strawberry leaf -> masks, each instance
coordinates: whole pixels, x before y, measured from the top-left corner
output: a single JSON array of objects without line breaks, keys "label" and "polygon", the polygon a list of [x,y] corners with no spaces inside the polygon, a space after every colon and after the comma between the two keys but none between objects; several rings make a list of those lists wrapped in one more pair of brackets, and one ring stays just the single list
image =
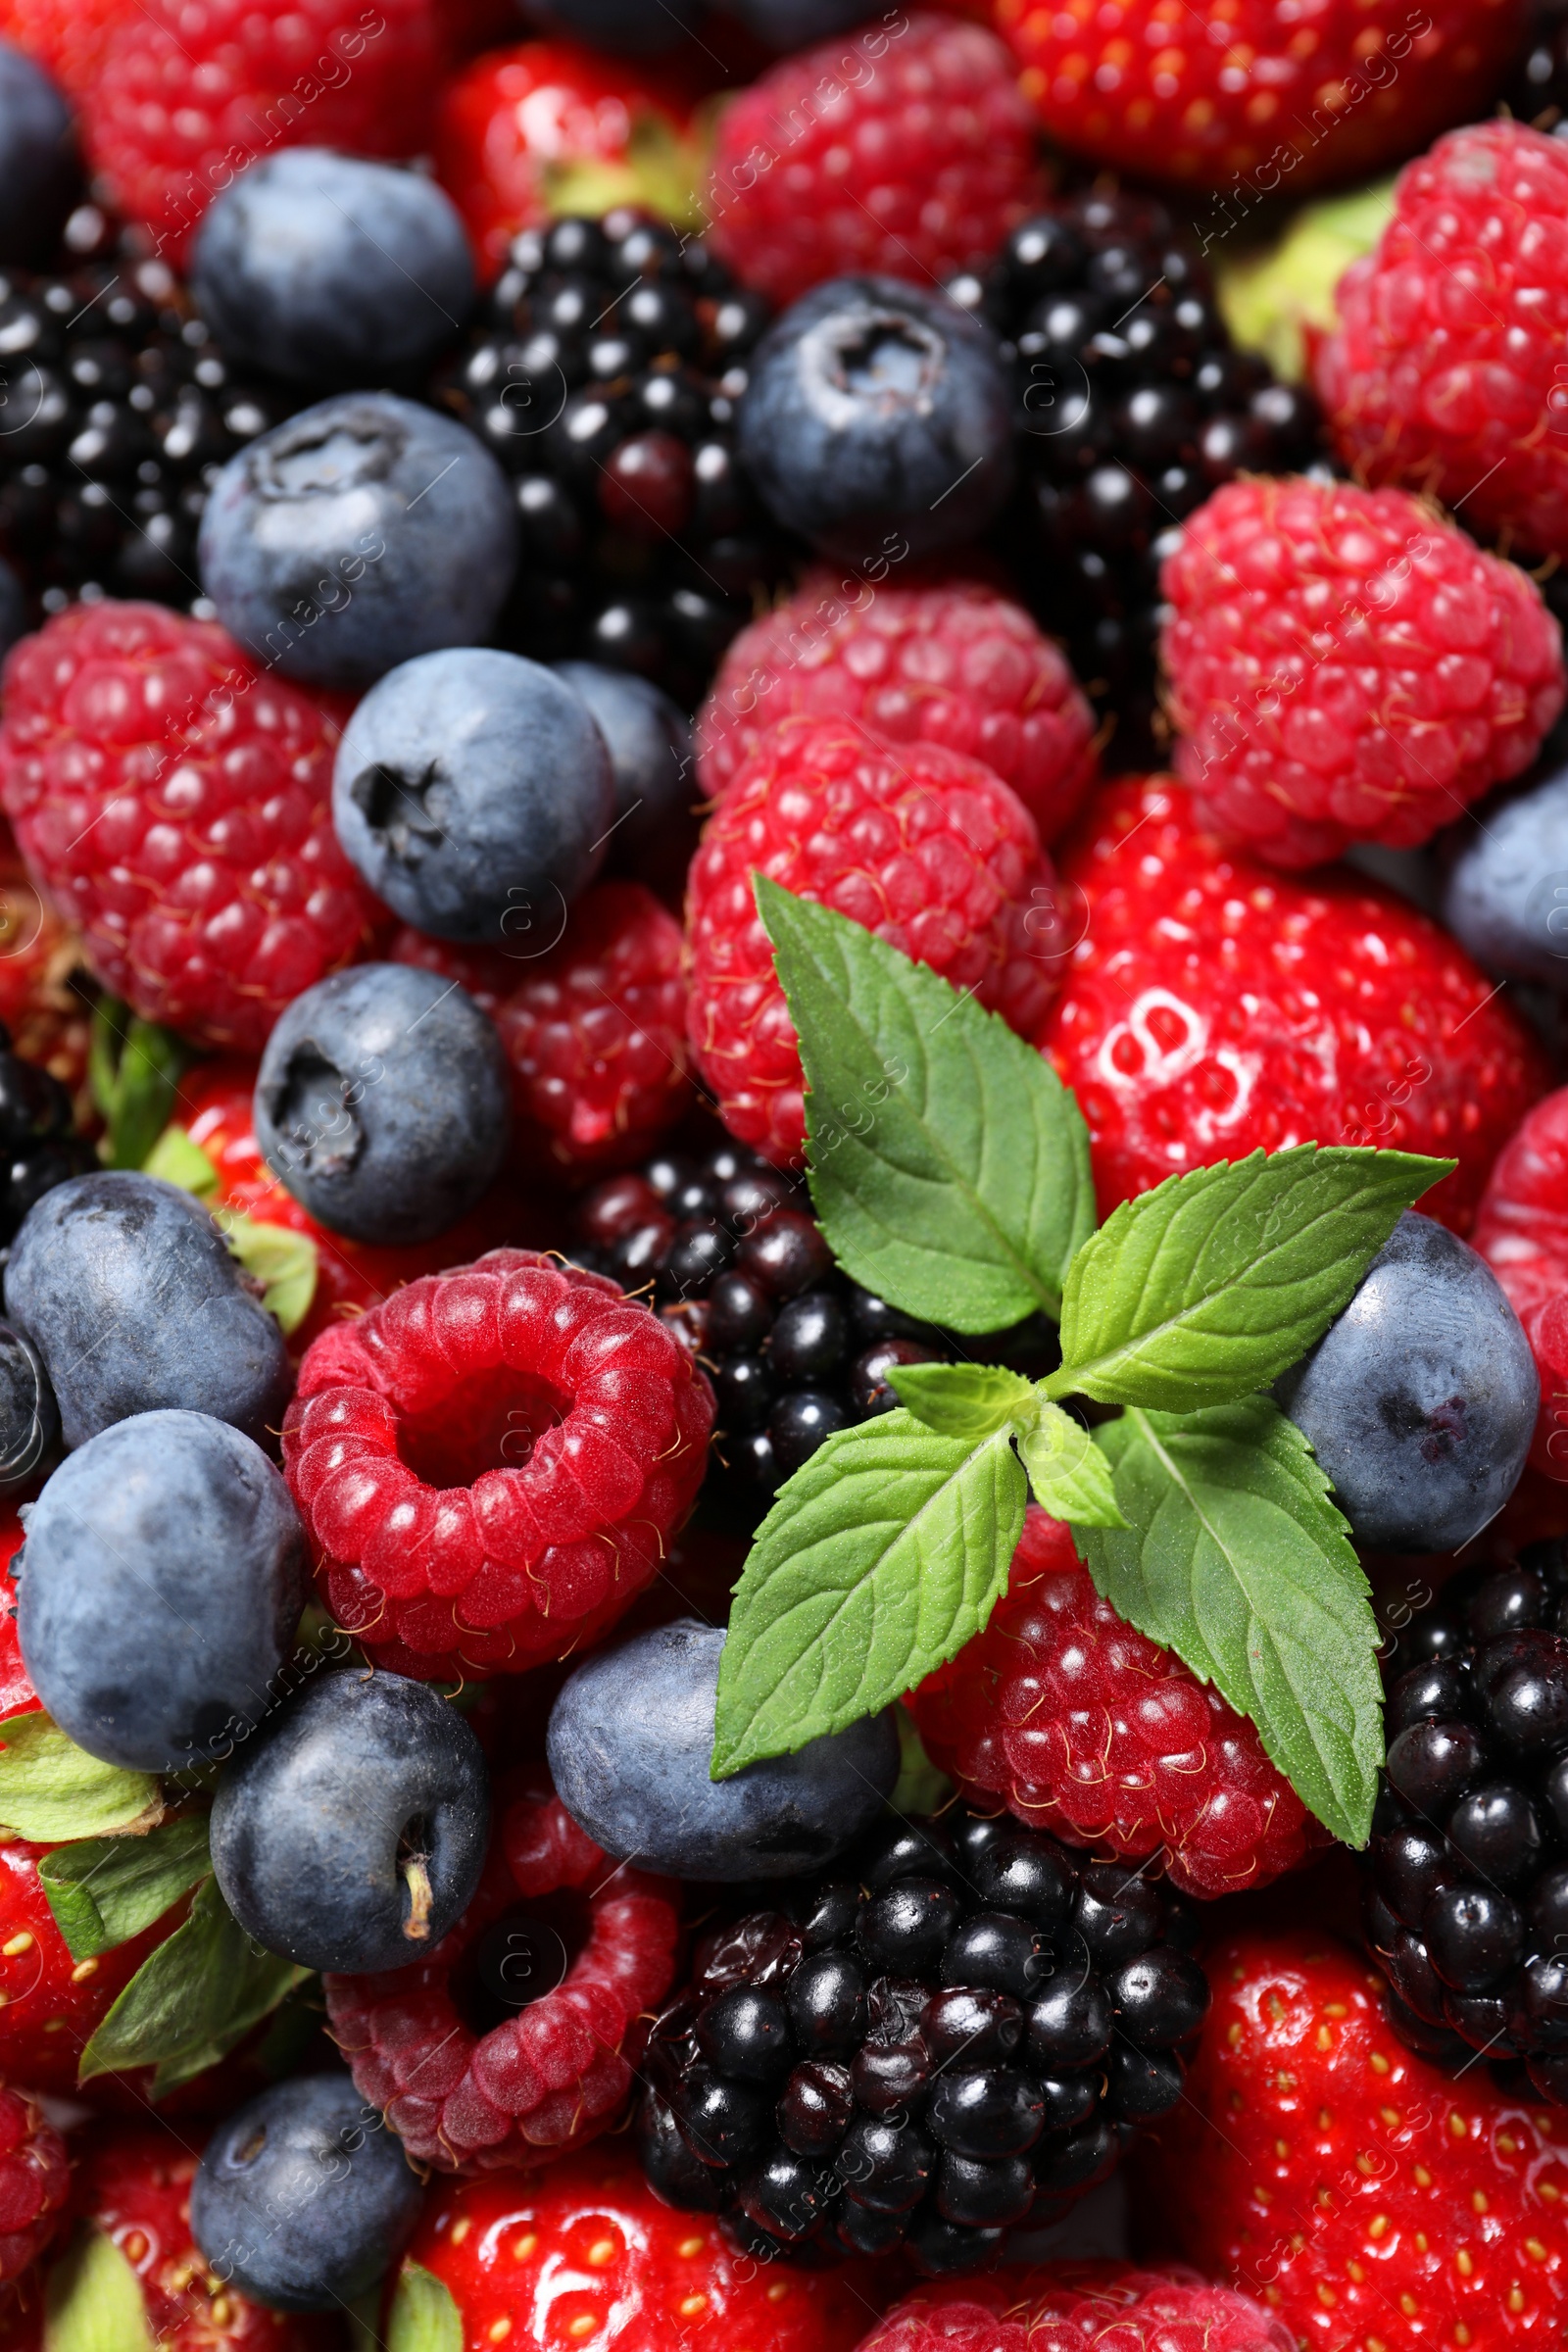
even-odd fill
[{"label": "strawberry leaf", "polygon": [[0,1720],[0,1822],[10,1834],[30,1840],[53,1843],[149,1830],[161,1816],[160,1785],[152,1776],[101,1761],[75,1744],[41,1709]]},{"label": "strawberry leaf", "polygon": [[231,1915],[211,1877],[200,1886],[187,1920],[144,1961],[102,2021],[82,2054],[77,2077],[84,2083],[102,2073],[151,2065],[159,2068],[163,2090],[220,2058],[311,1973],[265,1950],[250,1938]]},{"label": "strawberry leaf", "polygon": [[385,2352],[464,2352],[465,2332],[458,2307],[446,2284],[412,2260],[405,2260],[400,2272],[391,2309]]},{"label": "strawberry leaf", "polygon": [[124,2252],[96,2224],[80,2224],[64,2255],[48,2269],[45,2285],[43,2341],[49,2352],[157,2352],[141,2281]]},{"label": "strawberry leaf", "polygon": [[194,1812],[169,1821],[144,1837],[86,1839],[54,1848],[38,1864],[38,1877],[72,1957],[78,1961],[95,1957],[126,1941],[157,1921],[210,1870],[207,1814]]}]

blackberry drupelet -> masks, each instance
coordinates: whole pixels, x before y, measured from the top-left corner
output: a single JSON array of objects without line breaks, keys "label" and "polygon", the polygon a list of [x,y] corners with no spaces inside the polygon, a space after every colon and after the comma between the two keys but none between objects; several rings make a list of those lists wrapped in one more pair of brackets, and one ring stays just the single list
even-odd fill
[{"label": "blackberry drupelet", "polygon": [[1439,2060],[1484,2051],[1494,2063],[1523,2063],[1536,2094],[1568,2107],[1568,1562],[1557,1541],[1530,1545],[1511,1566],[1463,1570],[1404,1631],[1389,1666],[1387,1782],[1375,1818],[1363,1910],[1366,1936],[1393,1986],[1392,2020],[1405,2041]]},{"label": "blackberry drupelet", "polygon": [[300,404],[286,392],[235,374],[165,266],[108,257],[47,276],[9,271],[0,279],[0,364],[6,382],[5,429],[0,435],[0,544],[46,613],[85,593],[160,601],[188,611],[201,596],[195,538],[211,482],[226,460]]},{"label": "blackberry drupelet", "polygon": [[1042,1835],[959,1807],[923,1824],[891,1819],[820,1880],[769,1887],[768,1905],[714,1928],[698,1947],[692,1979],[653,2023],[635,2134],[652,2185],[671,2205],[723,2214],[737,2238],[759,2258],[906,2249],[927,2274],[963,2271],[991,2255],[1010,2226],[1043,2227],[1108,2172],[1139,2124],[1167,2111],[1181,2095],[1184,2051],[1209,2008],[1208,1983],[1188,1949],[1196,1920],[1184,1904],[1122,1864],[1088,1863]]},{"label": "blackberry drupelet", "polygon": [[1502,95],[1502,103],[1514,118],[1548,135],[1568,138],[1568,17],[1551,7],[1537,12],[1527,40]]},{"label": "blackberry drupelet", "polygon": [[7,1249],[30,1207],[57,1184],[98,1168],[98,1156],[91,1143],[74,1131],[71,1096],[52,1073],[15,1054],[9,1030],[0,1022],[0,1251]]},{"label": "blackberry drupelet", "polygon": [[1318,451],[1318,412],[1308,391],[1277,381],[1263,361],[1235,350],[1214,299],[1209,272],[1160,205],[1145,197],[1098,188],[1069,198],[1016,229],[991,272],[952,280],[948,291],[997,328],[1014,368],[1019,450],[1026,485],[1006,550],[1044,627],[1064,639],[1076,673],[1101,710],[1117,715],[1108,755],[1116,765],[1139,767],[1153,760],[1159,568],[1182,519],[1239,471],[1293,471],[1312,462]]},{"label": "blackberry drupelet", "polygon": [[640,671],[694,708],[727,641],[754,612],[754,589],[772,587],[800,553],[766,517],[738,466],[732,425],[750,352],[770,314],[761,296],[738,287],[703,243],[621,210],[599,221],[572,217],[519,235],[466,353],[444,368],[432,393],[482,438],[513,477],[523,536],[517,587],[502,628],[506,643],[538,660],[584,659]]}]

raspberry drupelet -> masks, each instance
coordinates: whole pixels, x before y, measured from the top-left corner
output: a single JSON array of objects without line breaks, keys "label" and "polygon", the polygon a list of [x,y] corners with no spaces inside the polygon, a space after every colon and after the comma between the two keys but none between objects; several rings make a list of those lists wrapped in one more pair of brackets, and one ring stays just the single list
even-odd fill
[{"label": "raspberry drupelet", "polygon": [[714,1405],[707,1377],[660,1319],[606,1279],[531,1251],[498,1249],[473,1264],[413,1282],[355,1322],[324,1333],[307,1351],[282,1434],[285,1473],[318,1553],[326,1603],[378,1663],[422,1679],[519,1671],[585,1646],[608,1629],[652,1579],[701,1486]]},{"label": "raspberry drupelet", "polygon": [[894,2305],[864,2340],[858,2352],[1296,2352],[1295,2340],[1283,2324],[1247,2295],[1211,2282],[1184,2264],[1155,2272],[1109,2261],[1073,2261],[978,2278],[926,2284]]},{"label": "raspberry drupelet", "polygon": [[55,2233],[71,2188],[70,2165],[65,2143],[36,2101],[28,2091],[0,2086],[0,2287],[18,2278]]}]

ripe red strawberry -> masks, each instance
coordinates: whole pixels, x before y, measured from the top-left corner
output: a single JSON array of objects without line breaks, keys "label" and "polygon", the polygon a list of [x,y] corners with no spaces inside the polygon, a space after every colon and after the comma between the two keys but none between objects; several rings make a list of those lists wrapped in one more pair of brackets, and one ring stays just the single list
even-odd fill
[{"label": "ripe red strawberry", "polygon": [[[1352,181],[1409,154],[1450,123],[1483,111],[1520,36],[1525,12],[1518,0],[1439,0],[1417,12],[1390,0],[1236,0],[1221,17],[1196,15],[1176,0],[1073,0],[1066,8],[1038,0],[996,0],[996,18],[1023,65],[1022,85],[1054,139],[1099,163],[1200,188],[1222,189],[1243,213],[1278,188],[1295,195],[1324,183]],[[1211,235],[1228,235],[1236,217],[1215,212]]]},{"label": "ripe red strawberry", "polygon": [[782,1164],[799,1157],[805,1139],[803,1080],[796,1039],[752,891],[757,872],[863,924],[1031,1034],[1054,989],[1059,932],[1051,867],[1039,851],[1036,828],[1014,793],[980,761],[929,743],[891,747],[857,719],[787,719],[762,738],[707,824],[690,871],[687,913],[690,965],[688,1031],[698,1065],[732,1135]]},{"label": "ripe red strawberry", "polygon": [[66,2144],[28,2091],[0,2086],[0,2286],[17,2280],[55,2234],[72,2185]]},{"label": "ripe red strawberry", "polygon": [[105,41],[114,24],[126,13],[127,0],[0,0],[0,36],[12,42],[42,66],[71,97],[80,100],[96,77]]},{"label": "ripe red strawberry", "polygon": [[370,9],[354,0],[293,0],[287,9],[256,9],[246,0],[139,0],[117,13],[82,95],[81,132],[88,159],[111,208],[145,230],[155,252],[178,267],[192,230],[214,199],[252,162],[283,145],[328,146],[364,155],[404,157],[425,148],[438,47],[430,0],[380,0]]},{"label": "ripe red strawberry", "polygon": [[86,2042],[147,1955],[172,1933],[184,1913],[179,1907],[127,1942],[94,1958],[74,1961],[55,1922],[36,1868],[50,1846],[18,1839],[0,1845],[0,2078],[45,2092],[68,2093],[75,2087],[77,2063]]},{"label": "ripe red strawberry", "polygon": [[1386,2021],[1383,1979],[1333,1938],[1298,1933],[1272,1938],[1247,1936],[1212,1949],[1206,1962],[1216,1995],[1181,2107],[1155,2125],[1143,2174],[1144,2211],[1187,2259],[1259,2297],[1308,2352],[1378,2343],[1393,2352],[1560,2345],[1568,2324],[1568,2151],[1560,2115],[1496,2088],[1484,2066],[1451,2080],[1403,2046]]},{"label": "ripe red strawberry", "polygon": [[1266,1885],[1330,1840],[1266,1755],[1255,1728],[1174,1656],[1126,1624],[1097,1592],[1066,1526],[1030,1505],[1004,1595],[983,1632],[910,1694],[909,1703],[928,1752],[977,1803],[1000,1797],[1024,1821],[1058,1838],[1141,1863],[1160,1855],[1172,1884],[1187,1892],[1210,1897]]},{"label": "ripe red strawberry", "polygon": [[1462,507],[1468,527],[1539,556],[1568,556],[1568,382],[1560,364],[1560,321],[1568,295],[1568,147],[1518,122],[1496,120],[1452,132],[1400,174],[1394,213],[1375,252],[1354,263],[1339,282],[1339,328],[1322,342],[1315,358],[1315,381],[1340,455],[1361,479],[1407,484]]},{"label": "ripe red strawberry", "polygon": [[1193,787],[1199,818],[1282,866],[1314,865],[1358,841],[1414,848],[1492,787],[1527,767],[1564,704],[1561,634],[1535,582],[1516,565],[1484,553],[1405,492],[1258,475],[1226,485],[1191,517],[1160,577],[1169,612],[1161,636],[1180,773]]},{"label": "ripe red strawberry", "polygon": [[1458,1159],[1458,1170],[1425,1197],[1421,1207],[1465,1234],[1496,1152],[1549,1079],[1537,1042],[1450,937],[1382,886],[1333,870],[1302,881],[1277,873],[1201,831],[1185,789],[1162,778],[1120,781],[1098,796],[1060,858],[1063,886],[1081,891],[1082,938],[1038,1041],[1075,1092],[1089,1124],[1102,1212],[1182,1170],[1301,1141],[1388,1146]]},{"label": "ripe red strawberry", "polygon": [[710,245],[742,279],[785,305],[821,280],[857,270],[925,281],[992,261],[1010,232],[1043,201],[1046,183],[1037,160],[1034,122],[1004,45],[983,26],[927,11],[870,21],[856,37],[832,39],[783,60],[739,95],[719,120],[708,198]]},{"label": "ripe red strawberry", "polygon": [[635,2161],[620,2143],[591,2148],[539,2172],[504,2172],[434,2186],[405,2259],[430,2273],[448,2288],[461,2314],[464,2347],[511,2346],[518,2352],[850,2352],[886,2299],[880,2272],[857,2260],[827,2271],[764,2264],[739,2252],[710,2216],[669,2210],[655,2198]]},{"label": "ripe red strawberry", "polygon": [[699,776],[707,794],[719,798],[767,729],[789,715],[855,715],[891,743],[929,742],[978,758],[1014,790],[1049,845],[1072,818],[1095,773],[1094,716],[1061,653],[1020,606],[981,582],[961,580],[921,587],[881,587],[856,607],[844,604],[831,572],[810,574],[798,592],[735,637],[698,721]]},{"label": "ripe red strawberry", "polygon": [[1296,2352],[1294,2336],[1254,2302],[1179,2265],[1157,2272],[1107,2261],[1062,2263],[922,2285],[895,2305],[858,2347],[858,2352]]},{"label": "ripe red strawberry", "polygon": [[101,980],[141,1013],[205,1043],[258,1051],[284,1004],[363,951],[380,911],[344,857],[330,823],[331,762],[339,731],[335,710],[255,667],[219,628],[149,604],[106,601],[72,608],[14,649],[5,665],[5,714],[0,736],[0,795],[31,870],[63,910],[80,923],[88,956]]},{"label": "ripe red strawberry", "polygon": [[1541,1405],[1529,1461],[1554,1480],[1568,1480],[1568,1089],[1560,1089],[1536,1104],[1498,1154],[1477,1212],[1471,1243],[1491,1265],[1520,1318],[1532,1346],[1541,1382]]},{"label": "ripe red strawberry", "polygon": [[491,1848],[479,1888],[461,1922],[421,1964],[371,1976],[328,1976],[324,1984],[332,2030],[364,2097],[382,2110],[416,2161],[441,2170],[513,2168],[557,2157],[609,2128],[633,2087],[633,2067],[623,2049],[639,2013],[658,2004],[672,1984],[680,1930],[680,1890],[675,1884],[612,1862],[571,1820],[537,1766],[498,1793]]},{"label": "ripe red strawberry", "polygon": [[307,1351],[282,1434],[285,1475],[317,1547],[327,1605],[382,1665],[426,1678],[519,1671],[592,1643],[655,1576],[667,1543],[688,1515],[704,1473],[714,1403],[706,1376],[660,1318],[603,1278],[521,1250],[497,1250],[474,1264],[413,1282],[361,1318],[324,1333]]}]

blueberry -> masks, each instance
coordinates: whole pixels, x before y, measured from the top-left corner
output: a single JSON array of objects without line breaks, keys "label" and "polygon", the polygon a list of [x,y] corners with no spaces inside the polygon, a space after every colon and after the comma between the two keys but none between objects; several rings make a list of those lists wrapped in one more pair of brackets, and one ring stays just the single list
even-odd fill
[{"label": "blueberry", "polygon": [[0,41],[0,263],[44,263],[49,257],[80,180],[70,105],[50,77],[11,41]]},{"label": "blueberry", "polygon": [[283,1333],[257,1297],[211,1216],[193,1196],[172,1183],[131,1171],[105,1171],[58,1184],[31,1208],[17,1235],[4,1278],[7,1316],[40,1355],[56,1396],[65,1444],[72,1448],[129,1416],[168,1406],[215,1416],[260,1440],[279,1421],[293,1384]]},{"label": "blueberry", "polygon": [[387,393],[360,391],[322,401],[253,441],[218,474],[204,512],[200,534],[200,576],[223,625],[264,666],[316,684],[363,688],[404,661],[445,647],[471,645],[486,637],[508,594],[515,564],[517,524],[507,481],[494,458],[462,425],[430,409]]},{"label": "blueberry", "polygon": [[811,1871],[864,1831],[892,1790],[899,1771],[899,1740],[891,1710],[861,1721],[841,1734],[814,1739],[794,1754],[766,1759],[720,1783],[710,1779],[722,1629],[683,1620],[599,1649],[573,1672],[555,1702],[548,1727],[547,1751],[558,1793],[571,1815],[606,1851],[676,1877],[722,1881],[787,1877]]},{"label": "blueberry", "polygon": [[595,877],[613,819],[614,791],[605,739],[578,697],[546,667],[513,653],[470,647],[429,653],[401,664],[372,687],[348,721],[334,761],[333,817],[339,841],[369,887],[406,921],[441,938],[498,946],[523,957],[551,947],[564,929],[567,905]]},{"label": "blueberry", "polygon": [[263,158],[214,200],[194,239],[189,285],[197,306],[228,357],[313,388],[374,385],[426,367],[459,331],[475,298],[473,266],[461,217],[443,188],[416,172],[313,147],[295,147]]},{"label": "blueberry", "polygon": [[647,55],[665,51],[696,30],[703,15],[700,0],[659,0],[658,7],[650,7],[647,0],[530,0],[528,15],[546,30],[605,50],[631,55]]},{"label": "blueberry", "polygon": [[944,295],[887,277],[851,275],[815,286],[777,320],[758,345],[738,416],[739,448],[755,483],[777,520],[847,563],[866,564],[927,555],[975,538],[1004,507],[1013,483],[1012,397],[1001,353],[989,329]]},{"label": "blueberry", "polygon": [[263,1055],[254,1100],[256,1134],[269,1164],[311,1214],[335,1231],[374,1245],[405,1245],[440,1235],[475,1204],[502,1164],[510,1130],[511,1097],[507,1062],[495,1028],[466,993],[432,971],[397,964],[364,964],[322,980],[294,1000],[271,1032]]},{"label": "blueberry", "polygon": [[19,1633],[22,1655],[44,1709],[82,1748],[106,1761],[154,1773],[226,1756],[276,1704],[279,1675],[307,1594],[304,1533],[282,1478],[247,1436],[209,1415],[164,1409],[118,1422],[67,1457],[26,1511],[25,1544],[12,1565],[20,1583]]},{"label": "blueberry", "polygon": [[409,1965],[447,1935],[473,1896],[483,1863],[488,1820],[487,1779],[482,1753],[470,1728],[431,1685],[381,1672],[329,1674],[306,1690],[238,1750],[218,1788],[211,1819],[212,1857],[220,1887],[239,1924],[265,1947],[306,1968],[364,1974]]},{"label": "blueberry", "polygon": [[855,28],[865,21],[864,0],[722,0],[724,4],[759,40],[782,51],[793,51]]},{"label": "blueberry", "polygon": [[585,662],[567,661],[555,665],[557,674],[582,699],[603,736],[610,755],[614,790],[614,829],[608,848],[611,868],[663,886],[681,879],[694,833],[693,808],[698,796],[690,720],[670,697],[650,681],[632,673]]},{"label": "blueberry", "polygon": [[216,2278],[276,2311],[306,2312],[334,2309],[370,2289],[394,2262],[419,2212],[423,2187],[379,2111],[364,2102],[347,2073],[299,2077],[274,2084],[228,2117],[208,2141],[191,2187],[189,2226]]},{"label": "blueberry", "polygon": [[12,1493],[29,1484],[59,1440],[59,1416],[53,1394],[38,1355],[26,1339],[11,1324],[0,1319],[0,1494]]},{"label": "blueberry", "polygon": [[1308,1356],[1275,1386],[1282,1406],[1309,1440],[1360,1544],[1378,1549],[1446,1551],[1462,1545],[1495,1514],[1519,1481],[1536,1422],[1541,1391],[1529,1344],[1492,1270],[1468,1246],[1432,1220],[1406,1210],[1348,1305]]},{"label": "blueberry", "polygon": [[1443,920],[1483,966],[1496,973],[1540,981],[1560,993],[1568,988],[1568,772],[1564,769],[1488,812],[1487,820],[1459,855],[1450,871],[1443,903]]}]

